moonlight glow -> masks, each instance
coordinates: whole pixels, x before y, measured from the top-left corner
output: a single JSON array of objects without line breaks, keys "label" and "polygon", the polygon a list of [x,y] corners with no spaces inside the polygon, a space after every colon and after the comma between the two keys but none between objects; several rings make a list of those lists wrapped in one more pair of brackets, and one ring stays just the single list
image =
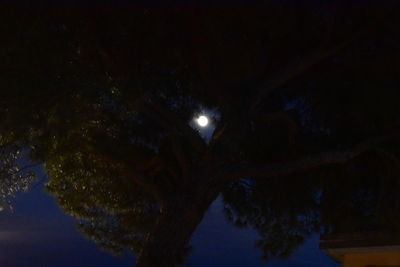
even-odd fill
[{"label": "moonlight glow", "polygon": [[202,115],[197,118],[197,122],[199,126],[204,127],[208,125],[209,121],[207,117],[203,115]]}]

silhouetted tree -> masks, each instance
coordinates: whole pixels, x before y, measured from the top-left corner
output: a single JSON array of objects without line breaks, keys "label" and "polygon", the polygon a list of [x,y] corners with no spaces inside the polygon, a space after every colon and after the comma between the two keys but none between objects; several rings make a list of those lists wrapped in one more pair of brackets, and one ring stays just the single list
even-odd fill
[{"label": "silhouetted tree", "polygon": [[[48,188],[66,212],[81,219],[84,231],[104,247],[118,252],[127,247],[139,254],[137,266],[170,266],[182,263],[190,237],[210,205],[222,191],[227,190],[225,199],[239,218],[243,217],[261,231],[263,239],[258,245],[276,255],[286,255],[314,229],[314,200],[311,196],[312,188],[302,185],[302,175],[314,173],[330,166],[347,166],[355,160],[373,160],[398,158],[385,145],[396,147],[399,134],[399,111],[397,85],[400,54],[396,47],[399,37],[393,13],[382,13],[382,8],[346,8],[327,5],[321,8],[269,6],[265,8],[238,10],[173,9],[166,11],[142,9],[118,11],[61,9],[57,10],[6,10],[2,16],[5,40],[2,46],[4,72],[0,74],[2,87],[0,105],[5,115],[0,122],[0,136],[29,149],[31,158],[44,164],[50,180]],[[288,187],[293,187],[290,194],[299,194],[299,205],[286,202],[282,209],[269,209],[279,203],[274,196],[264,198],[258,188],[269,187],[272,180],[290,176]],[[209,139],[192,123],[193,117],[205,110],[215,110],[210,116],[215,127]],[[241,179],[252,180],[251,185],[258,184],[253,191],[247,188]],[[281,245],[273,241],[288,233]],[[236,205],[236,191],[241,198],[242,204]],[[255,205],[262,208],[262,212],[250,210]],[[269,178],[271,182],[258,183]]]}]

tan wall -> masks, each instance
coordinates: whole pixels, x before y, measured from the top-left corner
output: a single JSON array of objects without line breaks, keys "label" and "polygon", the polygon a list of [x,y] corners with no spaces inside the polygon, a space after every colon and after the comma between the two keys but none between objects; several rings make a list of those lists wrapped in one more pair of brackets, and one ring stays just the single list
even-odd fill
[{"label": "tan wall", "polygon": [[400,251],[395,253],[379,253],[357,254],[345,254],[343,261],[343,267],[370,267],[374,266],[378,267],[400,267]]}]

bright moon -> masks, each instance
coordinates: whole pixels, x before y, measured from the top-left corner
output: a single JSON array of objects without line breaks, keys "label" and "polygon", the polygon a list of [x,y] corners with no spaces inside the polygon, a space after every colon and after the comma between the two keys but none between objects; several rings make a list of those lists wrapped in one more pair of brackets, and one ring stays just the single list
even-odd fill
[{"label": "bright moon", "polygon": [[202,115],[198,117],[197,122],[199,126],[204,127],[208,125],[208,118],[206,116]]}]

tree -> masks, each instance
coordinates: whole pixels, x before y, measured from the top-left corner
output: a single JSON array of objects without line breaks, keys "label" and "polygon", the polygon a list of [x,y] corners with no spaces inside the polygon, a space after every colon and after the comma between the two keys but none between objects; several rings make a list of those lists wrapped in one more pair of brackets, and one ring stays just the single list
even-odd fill
[{"label": "tree", "polygon": [[[144,9],[105,12],[101,10],[39,10],[31,14],[28,10],[6,11],[2,18],[7,21],[3,53],[5,70],[1,75],[3,89],[0,105],[6,116],[1,121],[0,135],[29,149],[31,158],[44,164],[49,176],[49,190],[68,213],[83,220],[82,228],[105,247],[121,250],[124,244],[138,253],[138,266],[171,266],[182,262],[191,236],[209,206],[223,190],[239,190],[239,179],[262,180],[283,177],[299,178],[330,166],[348,165],[355,160],[372,160],[397,158],[399,127],[397,92],[399,53],[394,47],[399,41],[394,14],[382,13],[382,9],[365,7],[350,9],[332,6],[299,10],[278,6],[257,9],[215,11],[198,9],[181,9],[162,12]],[[214,110],[213,121],[215,128],[209,141],[204,139],[190,122],[204,108]],[[116,227],[106,240],[101,240],[102,228]],[[299,207],[298,213],[307,217],[310,213],[306,208]],[[287,251],[300,243],[301,238],[289,243]],[[312,230],[300,227],[298,231],[307,234]],[[95,220],[98,226],[95,230],[90,223]]]},{"label": "tree", "polygon": [[5,140],[1,140],[0,151],[0,212],[6,208],[12,208],[11,202],[11,198],[15,197],[15,193],[22,191],[27,192],[31,184],[35,179],[35,175],[30,169],[30,165],[25,165],[21,162],[23,158],[21,156],[21,152],[19,147],[15,145],[5,144]]}]

